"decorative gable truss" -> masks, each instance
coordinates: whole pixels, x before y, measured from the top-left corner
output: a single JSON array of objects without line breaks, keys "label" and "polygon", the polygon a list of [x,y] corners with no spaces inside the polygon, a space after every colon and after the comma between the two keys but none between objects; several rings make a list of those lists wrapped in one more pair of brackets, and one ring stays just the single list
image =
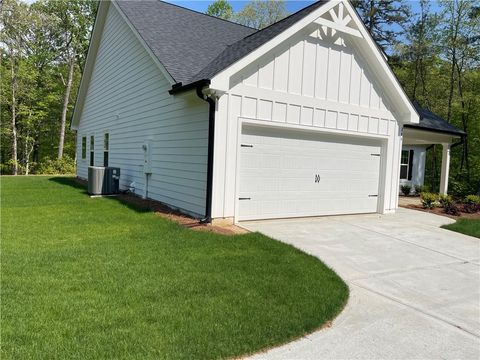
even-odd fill
[{"label": "decorative gable truss", "polygon": [[344,12],[344,3],[339,3],[335,8],[331,8],[324,16],[317,18],[314,22],[319,25],[320,25],[319,34],[318,34],[320,38],[329,37],[333,37],[339,33],[343,33],[351,35],[359,38],[363,38],[363,36],[353,22],[352,18],[349,14]]},{"label": "decorative gable truss", "polygon": [[387,63],[384,54],[374,41],[357,14],[348,1],[331,1],[305,17],[286,30],[235,63],[223,70],[212,78],[210,88],[219,91],[219,93],[226,92],[238,81],[238,75],[260,59],[265,59],[269,53],[275,53],[276,49],[283,47],[285,43],[290,41],[297,34],[309,29],[311,38],[346,47],[359,54],[378,80],[382,88],[382,98],[391,100],[392,112],[396,114],[396,119],[403,123],[419,123],[419,116]]}]

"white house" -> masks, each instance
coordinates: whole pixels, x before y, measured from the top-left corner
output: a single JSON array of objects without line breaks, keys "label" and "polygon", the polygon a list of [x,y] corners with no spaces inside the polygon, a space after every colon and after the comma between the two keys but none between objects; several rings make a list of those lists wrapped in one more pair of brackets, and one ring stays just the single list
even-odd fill
[{"label": "white house", "polygon": [[121,186],[126,189],[133,181],[137,195],[157,200],[207,221],[214,219],[240,220],[375,212],[386,213],[396,211],[403,144],[419,149],[418,145],[441,143],[445,146],[442,176],[442,191],[446,192],[448,180],[449,146],[461,136],[456,133],[430,129],[405,94],[382,54],[348,1],[320,1],[260,31],[159,1],[102,1],[99,7],[86,64],[72,120],[72,128],[77,131],[77,176],[86,179],[88,165],[121,167]]},{"label": "white house", "polygon": [[424,180],[427,149],[431,148],[434,144],[443,144],[443,154],[442,171],[443,175],[440,192],[446,193],[448,185],[448,161],[450,148],[463,143],[466,134],[428,110],[420,107],[417,103],[413,103],[420,117],[420,124],[415,124],[405,125],[403,135],[403,144],[400,162],[400,184],[413,186],[424,184]]}]

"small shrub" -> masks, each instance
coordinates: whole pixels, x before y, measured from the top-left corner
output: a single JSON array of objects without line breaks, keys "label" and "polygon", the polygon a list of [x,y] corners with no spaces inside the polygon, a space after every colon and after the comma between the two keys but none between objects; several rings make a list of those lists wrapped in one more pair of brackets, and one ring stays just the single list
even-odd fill
[{"label": "small shrub", "polygon": [[445,213],[451,215],[458,216],[460,215],[460,211],[456,205],[452,202],[444,206],[444,211]]},{"label": "small shrub", "polygon": [[68,156],[65,156],[61,159],[47,159],[40,164],[37,172],[38,174],[51,175],[74,174],[76,168],[74,159]]},{"label": "small shrub", "polygon": [[470,195],[466,196],[463,202],[464,204],[464,211],[468,213],[474,213],[480,211],[480,196],[474,195]]},{"label": "small shrub", "polygon": [[400,188],[402,193],[406,196],[410,195],[410,194],[412,187],[409,185],[402,185]]},{"label": "small shrub", "polygon": [[415,185],[414,190],[415,190],[415,194],[419,195],[424,192],[429,192],[429,190],[428,186],[424,185]]},{"label": "small shrub", "polygon": [[446,208],[447,206],[454,205],[454,202],[452,196],[445,194],[440,194],[438,197],[438,201],[441,207]]},{"label": "small shrub", "polygon": [[435,207],[436,205],[437,199],[437,195],[433,193],[425,192],[421,194],[421,198],[422,206],[427,209],[431,209]]}]

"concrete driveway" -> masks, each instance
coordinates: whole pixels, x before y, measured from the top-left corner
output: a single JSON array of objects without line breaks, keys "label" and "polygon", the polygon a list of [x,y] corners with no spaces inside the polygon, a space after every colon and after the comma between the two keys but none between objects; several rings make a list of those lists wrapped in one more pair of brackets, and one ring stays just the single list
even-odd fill
[{"label": "concrete driveway", "polygon": [[257,231],[292,245],[319,258],[336,271],[350,286],[350,298],[346,307],[330,328],[318,331],[299,340],[254,356],[261,359],[480,359],[480,240],[439,228],[442,224],[453,222],[448,218],[407,209],[399,209],[396,214],[384,215],[377,214],[286,220],[261,221],[242,223],[248,230]]}]

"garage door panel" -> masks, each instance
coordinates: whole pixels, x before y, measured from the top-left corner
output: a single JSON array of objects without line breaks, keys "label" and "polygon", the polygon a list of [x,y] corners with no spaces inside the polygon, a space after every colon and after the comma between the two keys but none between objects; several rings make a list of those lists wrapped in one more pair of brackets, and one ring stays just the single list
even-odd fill
[{"label": "garage door panel", "polygon": [[242,136],[242,144],[248,146],[241,146],[240,185],[239,220],[285,217],[308,216],[371,212],[375,212],[377,207],[377,196],[378,189],[380,162],[380,144],[371,140],[321,135],[302,132],[273,129],[246,127]]}]

